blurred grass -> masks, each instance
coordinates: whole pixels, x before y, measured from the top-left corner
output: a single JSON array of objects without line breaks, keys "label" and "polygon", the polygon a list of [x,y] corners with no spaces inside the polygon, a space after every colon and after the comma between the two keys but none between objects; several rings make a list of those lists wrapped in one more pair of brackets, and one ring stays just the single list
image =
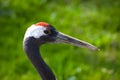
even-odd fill
[{"label": "blurred grass", "polygon": [[68,45],[64,44],[46,44],[41,47],[41,52],[44,59],[54,72],[58,80],[119,80],[120,78],[119,73],[120,75],[120,40],[119,42],[120,36],[120,1],[118,0],[113,0],[115,1],[109,0],[84,0],[74,0],[76,1],[70,0],[72,1],[66,0],[63,1],[59,0],[24,0],[0,0],[0,29],[1,27],[0,34],[0,80],[39,80],[40,77],[32,65],[27,58],[22,48],[22,42],[25,30],[32,24],[37,23],[35,22],[43,21],[47,22],[51,24],[58,30],[65,33],[75,37],[89,42],[97,46],[102,50],[98,52],[92,52],[88,50]]}]

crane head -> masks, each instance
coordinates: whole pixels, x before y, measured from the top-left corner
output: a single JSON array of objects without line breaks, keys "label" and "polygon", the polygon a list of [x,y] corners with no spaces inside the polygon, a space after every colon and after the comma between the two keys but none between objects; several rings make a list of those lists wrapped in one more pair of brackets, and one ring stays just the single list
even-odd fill
[{"label": "crane head", "polygon": [[33,40],[34,38],[33,43],[39,44],[50,43],[64,43],[71,44],[75,46],[87,48],[91,50],[100,50],[98,48],[89,43],[75,38],[67,35],[58,31],[51,25],[45,22],[41,22],[34,24],[28,28],[26,32],[24,37],[24,41],[27,39],[32,38]]}]

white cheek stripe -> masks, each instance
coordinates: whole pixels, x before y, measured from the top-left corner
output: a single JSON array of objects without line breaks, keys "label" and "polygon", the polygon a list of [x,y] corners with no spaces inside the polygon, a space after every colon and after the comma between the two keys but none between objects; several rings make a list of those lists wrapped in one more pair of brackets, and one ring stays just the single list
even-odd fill
[{"label": "white cheek stripe", "polygon": [[24,40],[29,37],[40,38],[40,36],[45,35],[46,35],[44,32],[45,29],[46,31],[46,28],[42,26],[37,26],[33,25],[29,27],[26,31],[24,38]]}]

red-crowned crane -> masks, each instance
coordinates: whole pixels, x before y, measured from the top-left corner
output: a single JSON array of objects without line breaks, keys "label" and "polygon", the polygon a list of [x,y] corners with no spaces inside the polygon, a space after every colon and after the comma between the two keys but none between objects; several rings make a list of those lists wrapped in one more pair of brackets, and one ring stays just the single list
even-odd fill
[{"label": "red-crowned crane", "polygon": [[28,57],[40,75],[42,79],[43,80],[56,80],[55,76],[51,70],[44,61],[41,56],[39,52],[39,46],[43,45],[41,44],[50,43],[64,43],[71,44],[75,46],[87,48],[91,50],[98,50],[98,48],[88,43],[81,40],[79,40],[75,38],[71,37],[67,35],[57,31],[53,26],[45,22],[40,22],[35,24],[34,24],[27,29],[24,37],[23,44],[24,50],[26,53]]}]

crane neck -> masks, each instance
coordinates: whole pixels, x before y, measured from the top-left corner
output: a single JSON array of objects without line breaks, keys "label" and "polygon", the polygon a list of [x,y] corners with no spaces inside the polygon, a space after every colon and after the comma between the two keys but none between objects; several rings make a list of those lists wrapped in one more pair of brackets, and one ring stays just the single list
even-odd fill
[{"label": "crane neck", "polygon": [[24,50],[26,53],[26,54],[36,69],[42,78],[42,80],[56,80],[55,76],[51,70],[44,61],[41,56],[39,51],[39,47],[38,44],[32,43],[35,42],[31,39],[33,38],[30,38],[26,40],[22,43],[24,44],[23,47],[24,45]]}]

